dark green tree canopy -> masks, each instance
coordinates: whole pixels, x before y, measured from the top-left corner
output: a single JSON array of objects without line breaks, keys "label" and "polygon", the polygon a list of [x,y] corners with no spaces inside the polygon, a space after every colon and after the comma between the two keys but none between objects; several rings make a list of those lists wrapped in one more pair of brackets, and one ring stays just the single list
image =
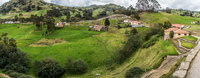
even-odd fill
[{"label": "dark green tree canopy", "polygon": [[136,9],[139,11],[144,12],[142,11],[156,12],[161,8],[161,6],[158,2],[157,0],[138,0],[138,2],[136,4]]}]

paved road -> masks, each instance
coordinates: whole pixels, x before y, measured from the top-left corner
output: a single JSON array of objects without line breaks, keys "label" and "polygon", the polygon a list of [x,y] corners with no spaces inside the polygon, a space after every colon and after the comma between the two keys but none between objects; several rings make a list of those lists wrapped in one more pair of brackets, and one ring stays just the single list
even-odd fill
[{"label": "paved road", "polygon": [[[195,58],[191,64],[190,69],[188,71],[186,78],[200,78],[200,52],[198,52]],[[198,45],[195,47],[198,49],[200,49],[200,45]],[[198,43],[200,44],[200,42]]]},{"label": "paved road", "polygon": [[189,70],[186,78],[200,78],[200,51],[195,58],[192,64],[191,63],[191,68]]}]

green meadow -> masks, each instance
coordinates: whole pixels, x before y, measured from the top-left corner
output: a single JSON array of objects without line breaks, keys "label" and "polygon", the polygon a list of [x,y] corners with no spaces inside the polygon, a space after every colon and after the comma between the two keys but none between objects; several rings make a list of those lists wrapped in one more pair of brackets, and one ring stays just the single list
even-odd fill
[{"label": "green meadow", "polygon": [[163,12],[160,12],[156,13],[145,13],[141,15],[141,21],[146,24],[155,23],[164,23],[165,21],[169,21],[173,24],[179,24],[190,25],[192,21],[199,21],[200,19],[200,18],[196,18],[187,16],[182,17],[184,16],[170,14]]},{"label": "green meadow", "polygon": [[198,38],[191,36],[187,36],[183,37],[180,37],[189,41],[197,41],[198,39]]},{"label": "green meadow", "polygon": [[182,46],[186,48],[191,49],[194,47],[194,44],[185,42],[185,41],[180,40]]}]

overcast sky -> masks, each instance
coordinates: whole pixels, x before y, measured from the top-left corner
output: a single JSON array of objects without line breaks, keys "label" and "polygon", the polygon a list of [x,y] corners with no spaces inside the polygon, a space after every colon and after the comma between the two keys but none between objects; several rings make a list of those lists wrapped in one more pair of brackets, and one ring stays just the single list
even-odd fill
[{"label": "overcast sky", "polygon": [[[135,6],[135,5],[137,1],[138,0],[45,0],[43,1],[54,3],[65,6],[88,6],[94,4],[100,5],[112,3],[123,6],[127,7],[131,5]],[[158,0],[158,1],[161,5],[162,8],[164,8],[168,7],[176,9],[181,9],[179,8],[195,11],[200,11],[200,8],[198,4],[200,4],[200,0]],[[2,5],[4,3],[10,1],[8,0],[0,0],[0,5]]]}]

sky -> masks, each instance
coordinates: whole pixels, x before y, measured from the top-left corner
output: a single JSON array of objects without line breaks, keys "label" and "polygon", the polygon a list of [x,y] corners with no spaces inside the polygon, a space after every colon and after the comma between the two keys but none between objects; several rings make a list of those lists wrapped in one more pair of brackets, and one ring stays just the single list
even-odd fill
[{"label": "sky", "polygon": [[[135,6],[135,5],[137,1],[138,0],[43,0],[47,2],[54,3],[65,6],[85,6],[94,5],[92,4],[100,5],[112,3],[126,7],[131,6],[129,5]],[[200,8],[198,4],[200,4],[200,0],[157,0],[161,5],[162,9],[163,8],[169,7],[175,9],[181,9],[179,8],[195,11],[200,11]],[[0,5],[2,5],[4,3],[10,1],[8,0],[0,0]]]}]

